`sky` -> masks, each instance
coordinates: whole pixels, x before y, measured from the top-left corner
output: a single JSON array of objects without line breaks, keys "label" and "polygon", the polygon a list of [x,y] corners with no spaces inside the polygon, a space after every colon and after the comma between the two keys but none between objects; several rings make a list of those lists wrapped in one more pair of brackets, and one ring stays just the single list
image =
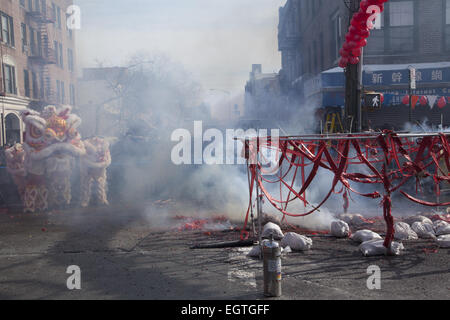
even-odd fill
[{"label": "sky", "polygon": [[205,91],[228,92],[235,94],[242,92],[253,63],[263,64],[263,72],[278,72],[281,65],[281,58],[277,43],[278,7],[285,5],[286,0],[76,0],[73,2],[81,8],[81,29],[77,32],[78,50],[77,54],[79,67],[95,67],[100,61],[105,66],[124,65],[130,56],[137,52],[162,53],[179,63],[200,83]]}]

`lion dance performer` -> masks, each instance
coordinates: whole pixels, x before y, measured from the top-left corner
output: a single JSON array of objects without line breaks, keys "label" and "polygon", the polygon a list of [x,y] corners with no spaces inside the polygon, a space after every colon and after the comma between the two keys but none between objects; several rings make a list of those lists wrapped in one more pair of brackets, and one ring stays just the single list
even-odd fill
[{"label": "lion dance performer", "polygon": [[50,207],[61,207],[71,203],[71,185],[70,180],[74,158],[85,155],[85,149],[77,129],[81,122],[80,118],[74,114],[70,114],[71,108],[67,107],[57,109],[55,106],[46,106],[42,113],[30,110],[23,112],[22,118],[26,125],[24,148],[25,152],[25,168],[27,172],[24,200],[24,212],[34,212],[38,210],[46,210]]},{"label": "lion dance performer", "polygon": [[50,105],[45,107],[41,113],[31,110],[22,111],[22,119],[26,125],[26,129],[23,146],[18,144],[7,150],[7,166],[10,173],[19,190],[25,212],[43,211],[52,208],[61,208],[69,205],[72,200],[71,175],[76,160],[80,160],[81,184],[81,200],[83,207],[88,205],[90,198],[90,190],[92,183],[96,182],[96,194],[102,204],[108,204],[106,193],[106,169],[111,163],[109,145],[103,138],[92,138],[83,142],[77,129],[81,123],[81,118],[71,113],[71,107],[62,107],[58,108]]},{"label": "lion dance performer", "polygon": [[7,170],[10,174],[12,176],[13,180],[17,187],[21,202],[24,201],[24,197],[26,184],[26,171],[24,166],[25,164],[25,152],[21,143],[16,143],[15,145],[5,150],[5,154],[6,160]]},{"label": "lion dance performer", "polygon": [[87,139],[83,141],[86,149],[86,154],[81,159],[80,167],[81,171],[81,206],[86,208],[89,204],[91,196],[91,189],[94,185],[94,193],[96,196],[99,204],[106,205],[108,204],[106,188],[107,186],[107,178],[106,169],[111,163],[111,158],[109,148],[109,143],[105,140],[98,137]]}]

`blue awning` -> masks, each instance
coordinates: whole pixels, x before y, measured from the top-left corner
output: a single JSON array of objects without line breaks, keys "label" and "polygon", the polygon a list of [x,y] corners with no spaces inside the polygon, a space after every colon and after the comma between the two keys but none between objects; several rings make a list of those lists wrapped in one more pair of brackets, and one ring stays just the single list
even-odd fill
[{"label": "blue awning", "polygon": [[[376,91],[384,94],[384,101],[383,106],[400,105],[403,97],[408,94],[409,82],[409,66],[416,68],[417,86],[417,90],[413,90],[412,95],[425,95],[450,96],[450,62],[440,62],[438,63],[400,64],[378,65],[365,65],[363,69],[363,83],[365,91]],[[345,76],[342,68],[337,67],[326,71],[304,83],[305,93],[307,100],[312,100],[321,102],[321,106],[343,106],[345,103]]]}]

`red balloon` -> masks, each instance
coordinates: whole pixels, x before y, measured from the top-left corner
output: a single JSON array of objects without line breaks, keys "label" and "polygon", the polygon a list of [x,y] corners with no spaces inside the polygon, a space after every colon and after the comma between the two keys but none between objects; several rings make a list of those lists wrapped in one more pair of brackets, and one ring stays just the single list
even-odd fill
[{"label": "red balloon", "polygon": [[361,48],[356,48],[352,49],[352,55],[356,57],[357,57],[361,56],[362,52]]},{"label": "red balloon", "polygon": [[409,95],[405,95],[407,96],[404,96],[402,100],[402,104],[407,105],[409,105]]},{"label": "red balloon", "polygon": [[360,47],[365,47],[367,44],[367,40],[366,39],[362,39],[359,44]]},{"label": "red balloon", "polygon": [[370,4],[368,0],[362,0],[360,4],[360,8],[363,12],[367,12],[366,11]]},{"label": "red balloon", "polygon": [[348,42],[344,42],[343,46],[342,47],[344,50],[349,51],[350,47],[349,48],[349,43]]},{"label": "red balloon", "polygon": [[348,58],[342,57],[341,58],[338,63],[339,67],[343,68],[347,67],[348,63]]},{"label": "red balloon", "polygon": [[370,32],[367,28],[367,26],[365,29],[361,29],[359,33],[362,38],[368,38],[370,36]]},{"label": "red balloon", "polygon": [[351,49],[358,47],[359,44],[358,43],[354,41],[350,41],[349,43],[348,41],[348,47]]},{"label": "red balloon", "polygon": [[353,57],[353,56],[349,58],[349,63],[354,65],[359,63],[360,60],[359,57]]},{"label": "red balloon", "polygon": [[426,96],[421,96],[420,101],[419,101],[421,106],[426,106],[428,104],[428,100]]},{"label": "red balloon", "polygon": [[352,40],[358,43],[362,40],[362,37],[358,34],[356,34],[354,35]]},{"label": "red balloon", "polygon": [[339,52],[340,56],[343,57],[347,57],[351,54],[350,53],[342,48],[341,48]]},{"label": "red balloon", "polygon": [[438,101],[438,107],[442,109],[443,108],[447,105],[447,99],[446,101],[445,97],[441,97]]},{"label": "red balloon", "polygon": [[355,34],[359,32],[359,29],[352,25],[351,25],[349,29],[349,33],[351,34]]}]

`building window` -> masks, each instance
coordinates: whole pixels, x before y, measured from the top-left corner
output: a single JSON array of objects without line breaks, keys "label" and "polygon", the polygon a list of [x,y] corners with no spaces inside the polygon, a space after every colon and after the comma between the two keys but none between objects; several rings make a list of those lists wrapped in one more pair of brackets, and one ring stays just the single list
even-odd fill
[{"label": "building window", "polygon": [[57,11],[57,24],[59,30],[60,28],[60,31],[62,26],[61,19],[61,8],[58,6],[56,7]]},{"label": "building window", "polygon": [[28,44],[27,33],[27,27],[23,22],[21,25],[22,47],[22,51],[23,53],[26,52],[26,48]]},{"label": "building window", "polygon": [[61,82],[58,80],[56,80],[56,102],[59,103],[60,103],[61,99]]},{"label": "building window", "polygon": [[38,88],[37,77],[35,72],[33,72],[31,73],[32,77],[32,86],[33,94],[33,98],[36,99],[39,97],[39,92]]},{"label": "building window", "polygon": [[331,29],[332,41],[331,49],[332,53],[332,58],[336,61],[339,57],[339,52],[342,41],[342,19],[338,12],[331,17],[332,24],[331,25],[332,31]]},{"label": "building window", "polygon": [[40,84],[39,97],[43,99],[44,99],[45,95],[45,90],[44,75],[41,71],[39,78],[40,78],[39,82],[40,80]]},{"label": "building window", "polygon": [[24,89],[26,98],[31,96],[30,91],[30,83],[29,74],[28,70],[24,70]]},{"label": "building window", "polygon": [[24,8],[25,8],[25,0],[20,0],[20,6]]},{"label": "building window", "polygon": [[58,43],[59,49],[59,65],[62,69],[64,68],[63,59],[63,51],[62,44],[60,43]]},{"label": "building window", "polygon": [[0,18],[1,36],[1,41],[11,46],[14,46],[14,33],[13,18],[9,16],[2,12],[0,12]]},{"label": "building window", "polygon": [[75,86],[72,84],[71,84],[69,89],[70,93],[69,92],[70,96],[70,105],[74,106],[75,104]]},{"label": "building window", "polygon": [[13,94],[17,94],[16,80],[15,71],[15,67],[10,65],[4,64],[3,63],[3,68],[4,90],[6,93]]},{"label": "building window", "polygon": [[446,47],[447,51],[450,51],[450,0],[446,0],[445,19],[445,35],[446,41],[445,39]]},{"label": "building window", "polygon": [[61,104],[64,104],[65,102],[65,84],[62,80],[61,82]]},{"label": "building window", "polygon": [[365,53],[370,55],[383,54],[385,51],[385,37],[386,33],[385,30],[385,15],[383,11],[376,19],[374,28],[370,32],[370,37],[367,39],[368,43],[364,51]]},{"label": "building window", "polygon": [[68,56],[68,67],[69,71],[73,72],[74,70],[74,66],[73,53],[72,49],[68,48],[67,50]]},{"label": "building window", "polygon": [[390,35],[389,40],[390,50],[393,52],[411,52],[414,48],[414,1],[396,1],[389,3],[389,19]]},{"label": "building window", "polygon": [[55,21],[56,23],[57,17],[56,19],[57,15],[57,12],[55,3],[52,3],[52,17],[53,21]]},{"label": "building window", "polygon": [[40,9],[40,0],[34,0],[34,6],[35,10],[34,11],[38,12],[42,11]]}]

